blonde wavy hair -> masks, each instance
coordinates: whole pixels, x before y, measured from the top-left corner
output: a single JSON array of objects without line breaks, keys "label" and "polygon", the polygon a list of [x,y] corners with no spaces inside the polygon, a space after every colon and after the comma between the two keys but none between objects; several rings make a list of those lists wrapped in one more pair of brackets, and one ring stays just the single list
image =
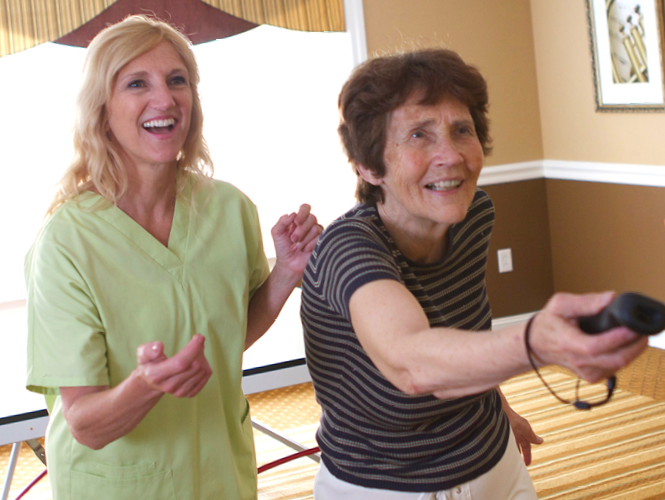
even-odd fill
[{"label": "blonde wavy hair", "polygon": [[164,41],[171,43],[187,68],[192,94],[192,113],[187,137],[178,157],[179,177],[176,191],[179,195],[193,176],[196,185],[203,183],[213,176],[213,165],[207,145],[202,135],[203,115],[198,91],[199,73],[191,42],[181,33],[166,22],[143,15],[133,15],[116,24],[102,30],[90,43],[84,66],[81,87],[77,96],[73,143],[74,147],[74,158],[58,185],[58,191],[47,212],[47,217],[68,200],[77,200],[81,194],[93,189],[102,196],[102,201],[94,206],[93,211],[118,202],[127,189],[128,177],[117,148],[108,137],[108,117],[106,106],[110,100],[117,75],[123,67],[136,58],[148,52]]}]

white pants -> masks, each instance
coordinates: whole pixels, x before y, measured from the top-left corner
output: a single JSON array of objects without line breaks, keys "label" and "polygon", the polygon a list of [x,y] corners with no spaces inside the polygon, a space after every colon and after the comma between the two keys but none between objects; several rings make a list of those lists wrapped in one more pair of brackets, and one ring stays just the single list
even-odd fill
[{"label": "white pants", "polygon": [[434,492],[416,493],[362,487],[337,479],[321,461],[314,483],[314,500],[478,500],[538,500],[533,484],[519,452],[512,431],[507,449],[499,463],[488,472],[473,480],[455,487],[449,490]]}]

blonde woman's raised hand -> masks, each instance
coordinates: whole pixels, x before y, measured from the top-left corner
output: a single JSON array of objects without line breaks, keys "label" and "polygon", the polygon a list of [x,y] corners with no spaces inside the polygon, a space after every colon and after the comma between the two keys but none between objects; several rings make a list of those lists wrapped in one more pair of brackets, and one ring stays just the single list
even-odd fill
[{"label": "blonde woman's raised hand", "polygon": [[297,213],[292,213],[281,217],[271,231],[275,246],[276,254],[276,267],[281,267],[295,274],[300,279],[310,256],[317,242],[322,230],[315,217],[311,212],[311,207],[306,204],[302,204]]}]

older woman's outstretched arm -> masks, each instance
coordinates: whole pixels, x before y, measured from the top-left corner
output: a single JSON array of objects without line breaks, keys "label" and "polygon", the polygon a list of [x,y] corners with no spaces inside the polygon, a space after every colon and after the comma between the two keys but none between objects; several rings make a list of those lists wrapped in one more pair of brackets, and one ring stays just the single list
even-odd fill
[{"label": "older woman's outstretched arm", "polygon": [[[496,331],[473,332],[444,328],[430,328],[426,315],[413,295],[399,281],[379,280],[363,285],[349,299],[351,323],[362,346],[382,374],[399,389],[408,394],[431,394],[440,398],[462,397],[491,389],[513,376],[531,370],[524,343],[524,326],[520,325]],[[576,317],[595,314],[610,303],[613,297],[612,293],[582,295],[556,294],[533,321],[530,345],[543,364],[556,364],[567,368],[589,382],[597,382],[612,375],[635,358],[646,348],[648,340],[624,328],[617,328],[601,335],[586,335],[576,327]]]}]

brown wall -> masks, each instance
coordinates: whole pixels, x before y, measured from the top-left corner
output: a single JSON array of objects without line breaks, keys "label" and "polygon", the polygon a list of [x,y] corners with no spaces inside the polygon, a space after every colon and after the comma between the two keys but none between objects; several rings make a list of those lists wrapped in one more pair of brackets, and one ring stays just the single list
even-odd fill
[{"label": "brown wall", "polygon": [[[484,186],[481,188],[488,193],[494,202],[496,213],[496,220],[489,251],[487,273],[487,285],[494,318],[502,317],[539,310],[554,292],[546,184],[545,179]],[[507,273],[498,273],[497,249],[511,248],[512,252],[514,271]]]},{"label": "brown wall", "polygon": [[421,47],[444,46],[456,51],[469,63],[477,66],[488,82],[490,98],[490,118],[495,147],[493,155],[486,160],[488,165],[512,163],[543,158],[542,144],[530,8],[528,0],[364,0],[364,11],[369,55],[413,48],[414,44]]},{"label": "brown wall", "polygon": [[665,188],[554,180],[549,179],[547,183],[548,206],[552,245],[554,289],[575,292],[586,292],[606,290],[627,291],[641,291],[665,302]]},{"label": "brown wall", "polygon": [[[542,179],[481,187],[493,198],[496,210],[496,220],[488,258],[487,284],[494,317],[502,317],[539,310],[554,291],[581,293],[609,290],[618,292],[637,291],[665,301],[665,188],[604,183]],[[512,248],[514,272],[498,274],[497,249]]]}]

